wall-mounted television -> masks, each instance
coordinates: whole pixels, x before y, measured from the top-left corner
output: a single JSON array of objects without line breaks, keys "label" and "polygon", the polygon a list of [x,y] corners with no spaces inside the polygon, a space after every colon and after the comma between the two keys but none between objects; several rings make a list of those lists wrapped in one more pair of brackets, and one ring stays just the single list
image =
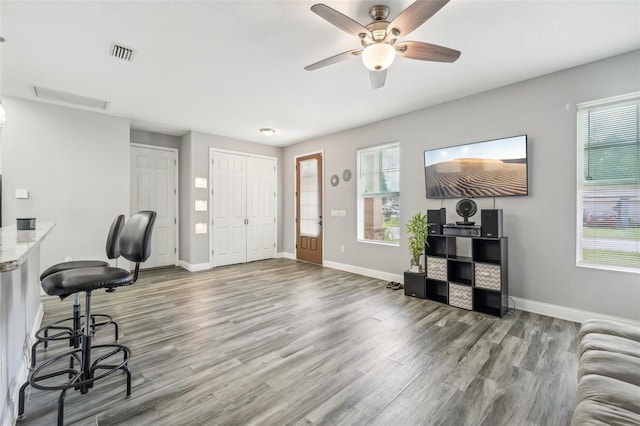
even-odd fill
[{"label": "wall-mounted television", "polygon": [[528,195],[527,135],[522,135],[425,151],[424,156],[426,191],[426,198],[458,198],[481,197],[523,196]]}]

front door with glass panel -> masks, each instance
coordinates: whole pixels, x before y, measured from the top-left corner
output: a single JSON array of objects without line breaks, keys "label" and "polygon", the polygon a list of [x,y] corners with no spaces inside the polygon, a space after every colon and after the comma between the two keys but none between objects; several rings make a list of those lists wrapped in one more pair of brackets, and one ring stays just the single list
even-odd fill
[{"label": "front door with glass panel", "polygon": [[296,158],[296,259],[322,264],[322,155],[320,153]]}]

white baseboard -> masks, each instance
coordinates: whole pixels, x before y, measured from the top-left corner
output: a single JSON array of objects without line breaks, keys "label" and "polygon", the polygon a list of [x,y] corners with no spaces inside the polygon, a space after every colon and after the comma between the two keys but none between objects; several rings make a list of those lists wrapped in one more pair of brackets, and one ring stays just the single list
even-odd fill
[{"label": "white baseboard", "polygon": [[211,269],[211,267],[210,263],[190,264],[182,260],[179,260],[177,265],[191,272],[196,272]]},{"label": "white baseboard", "polygon": [[609,315],[568,307],[541,302],[510,296],[515,303],[516,309],[549,316],[570,321],[581,323],[588,319],[604,319],[628,324],[640,327],[640,321]]},{"label": "white baseboard", "polygon": [[[604,319],[628,324],[640,327],[640,321],[573,308],[510,296],[516,305],[516,309],[570,321],[581,323],[588,319]],[[396,274],[334,262],[325,260],[323,266],[348,272],[380,279],[387,281],[393,281],[404,282],[403,275]]]},{"label": "white baseboard", "polygon": [[279,252],[276,254],[276,258],[284,258],[292,260],[296,260],[296,257],[294,253],[286,252]]},{"label": "white baseboard", "polygon": [[404,282],[404,276],[402,275],[366,268],[330,261],[325,260],[323,263],[323,266],[334,269],[336,269],[361,275],[379,279],[386,281],[391,281]]}]

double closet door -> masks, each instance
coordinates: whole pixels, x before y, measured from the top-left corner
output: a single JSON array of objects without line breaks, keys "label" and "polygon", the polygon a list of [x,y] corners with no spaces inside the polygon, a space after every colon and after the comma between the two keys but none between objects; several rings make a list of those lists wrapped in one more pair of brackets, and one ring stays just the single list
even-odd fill
[{"label": "double closet door", "polygon": [[257,157],[211,150],[211,213],[212,217],[211,236],[211,263],[213,267],[247,262],[276,257],[276,158]]}]

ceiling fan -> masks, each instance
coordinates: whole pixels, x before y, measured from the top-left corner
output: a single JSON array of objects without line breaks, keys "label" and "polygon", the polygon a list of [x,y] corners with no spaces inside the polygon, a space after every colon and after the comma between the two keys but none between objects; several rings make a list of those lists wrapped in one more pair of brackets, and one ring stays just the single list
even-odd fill
[{"label": "ceiling fan", "polygon": [[461,52],[449,48],[427,43],[415,41],[399,41],[398,38],[407,35],[425,22],[441,9],[450,0],[417,0],[400,13],[397,17],[390,22],[386,20],[390,10],[388,6],[380,5],[371,7],[369,12],[372,22],[364,26],[330,7],[324,4],[316,4],[311,7],[311,11],[342,30],[359,38],[362,47],[344,52],[338,54],[305,67],[309,71],[345,60],[352,57],[361,55],[364,64],[370,71],[371,84],[374,89],[382,87],[385,82],[388,67],[392,64],[396,54],[406,58],[428,61],[447,62],[453,62],[457,60]]}]

